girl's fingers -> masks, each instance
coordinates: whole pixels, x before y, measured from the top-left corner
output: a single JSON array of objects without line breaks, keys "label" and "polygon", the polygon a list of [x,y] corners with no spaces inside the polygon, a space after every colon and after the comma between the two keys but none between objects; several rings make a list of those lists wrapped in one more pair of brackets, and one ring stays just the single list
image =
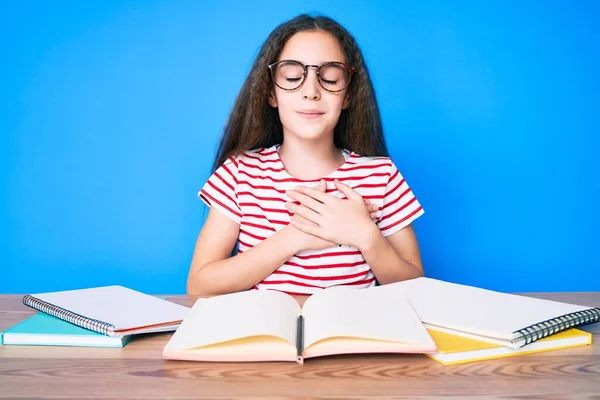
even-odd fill
[{"label": "girl's fingers", "polygon": [[341,182],[337,179],[334,180],[334,185],[335,185],[337,189],[345,195],[347,199],[352,200],[362,200],[364,201],[361,195],[352,189],[352,188],[345,184]]},{"label": "girl's fingers", "polygon": [[378,211],[378,206],[375,204],[370,204],[372,205],[368,205],[367,208],[369,212],[373,212]]}]

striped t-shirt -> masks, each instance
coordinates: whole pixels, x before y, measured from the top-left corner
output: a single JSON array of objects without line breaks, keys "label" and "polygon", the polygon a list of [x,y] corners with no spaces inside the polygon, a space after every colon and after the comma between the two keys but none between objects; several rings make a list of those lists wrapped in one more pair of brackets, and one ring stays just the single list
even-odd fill
[{"label": "striped t-shirt", "polygon": [[[291,220],[292,215],[284,204],[291,199],[284,194],[298,185],[315,186],[321,180],[303,180],[295,178],[287,173],[278,153],[279,145],[248,152],[229,159],[214,172],[198,194],[205,203],[221,212],[240,225],[238,240],[238,253],[243,253],[286,226]],[[344,150],[345,163],[323,179],[327,182],[327,193],[341,198],[345,196],[334,187],[334,178],[339,180],[379,207],[376,223],[385,237],[400,230],[425,212],[391,159],[386,157],[366,157]],[[351,246],[336,246],[328,249],[301,251],[287,261],[269,276],[256,285],[254,289],[273,289],[292,294],[312,294],[321,289],[341,285],[350,285],[363,288],[375,285],[375,276],[358,249]]]}]

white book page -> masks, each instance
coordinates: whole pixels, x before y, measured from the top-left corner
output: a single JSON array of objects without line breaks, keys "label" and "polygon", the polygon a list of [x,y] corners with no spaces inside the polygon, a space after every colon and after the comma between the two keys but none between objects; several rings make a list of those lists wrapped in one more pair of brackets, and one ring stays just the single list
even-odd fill
[{"label": "white book page", "polygon": [[297,322],[300,312],[300,307],[294,298],[284,293],[268,290],[252,290],[243,292],[218,296],[205,299],[199,299],[193,306],[191,311],[168,343],[168,350],[185,350],[249,337],[272,336],[283,338],[292,346],[296,346]]},{"label": "white book page", "polygon": [[427,278],[419,278],[411,280],[383,286],[384,290],[394,291],[405,295],[422,322],[427,324],[499,339],[509,340],[513,337],[513,333],[528,326],[566,314],[589,309],[589,307],[504,293]]},{"label": "white book page", "polygon": [[307,348],[321,340],[336,337],[350,337],[397,342],[422,345],[435,348],[435,344],[402,294],[391,291],[383,291],[378,287],[363,289],[344,288],[340,287],[323,290],[307,299],[302,310],[305,322],[304,348]]},{"label": "white book page", "polygon": [[115,326],[115,330],[130,329],[160,324],[178,322],[184,319],[190,309],[186,307],[121,286],[108,286],[94,288],[36,294],[31,296],[85,317],[109,323]]}]

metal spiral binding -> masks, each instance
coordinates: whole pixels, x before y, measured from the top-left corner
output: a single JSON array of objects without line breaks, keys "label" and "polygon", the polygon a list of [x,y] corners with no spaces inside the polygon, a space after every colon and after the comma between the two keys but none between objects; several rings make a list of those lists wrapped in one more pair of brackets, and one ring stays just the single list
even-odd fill
[{"label": "metal spiral binding", "polygon": [[31,307],[37,310],[53,316],[83,328],[107,335],[111,329],[115,329],[115,326],[109,323],[85,317],[81,315],[53,305],[36,298],[30,295],[25,295],[22,301],[24,305]]},{"label": "metal spiral binding", "polygon": [[537,340],[574,327],[595,323],[600,321],[600,308],[594,308],[586,310],[567,314],[529,326],[514,332],[516,336],[513,338],[512,343],[524,340],[525,342],[522,346],[529,344]]}]

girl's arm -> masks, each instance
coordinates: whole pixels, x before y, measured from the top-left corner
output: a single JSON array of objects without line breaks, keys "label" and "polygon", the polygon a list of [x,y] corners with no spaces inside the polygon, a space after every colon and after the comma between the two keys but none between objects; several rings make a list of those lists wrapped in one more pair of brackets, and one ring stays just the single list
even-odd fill
[{"label": "girl's arm", "polygon": [[358,244],[359,249],[375,275],[377,280],[381,285],[415,278],[424,276],[423,268],[416,236],[412,225],[408,225],[399,231],[385,238],[377,226],[378,225],[372,224],[372,229],[366,231],[364,236]]},{"label": "girl's arm", "polygon": [[187,282],[187,291],[188,295],[210,296],[241,291],[250,288],[269,275],[286,261],[294,255],[296,251],[285,228],[263,241],[252,249],[233,257],[229,256],[238,238],[240,226],[229,218],[214,208],[210,208],[209,214],[197,240]]},{"label": "girl's arm", "polygon": [[237,256],[229,257],[238,237],[240,228],[238,224],[214,208],[210,208],[210,212],[197,240],[187,282],[187,294],[205,297],[241,291],[249,289],[270,275],[296,253],[305,249],[314,249],[332,247],[332,243],[304,233],[289,225],[264,240],[254,247]]}]

